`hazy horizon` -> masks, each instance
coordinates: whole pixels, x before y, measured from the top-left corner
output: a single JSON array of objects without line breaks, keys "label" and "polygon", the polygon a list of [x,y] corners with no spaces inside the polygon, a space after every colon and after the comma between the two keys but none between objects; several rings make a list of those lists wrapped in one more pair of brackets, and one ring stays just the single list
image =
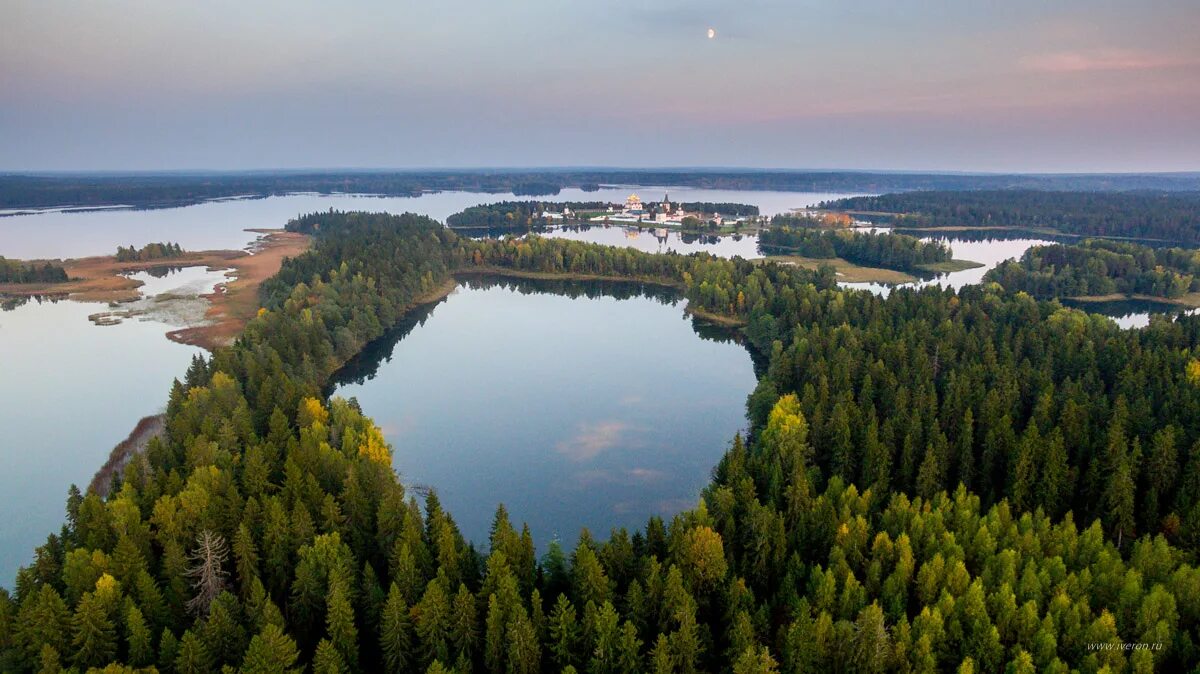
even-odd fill
[{"label": "hazy horizon", "polygon": [[0,166],[2,172],[487,169],[529,167],[726,168],[997,173],[1113,173],[1200,171],[1200,4],[1183,0],[974,3],[932,2],[914,8],[878,0],[860,3],[670,1],[648,6],[629,0],[590,6],[535,0],[514,5],[463,0],[424,4],[365,1],[348,7],[274,0],[250,5],[224,0],[198,5],[107,0],[79,4],[15,1],[0,9]]},{"label": "hazy horizon", "polygon": [[209,167],[142,169],[12,169],[0,167],[0,176],[67,176],[218,175],[263,174],[267,175],[314,174],[462,173],[466,174],[482,172],[513,173],[530,172],[561,173],[580,172],[612,173],[624,172],[765,173],[770,172],[812,174],[826,173],[920,175],[996,176],[1010,175],[1035,177],[1104,176],[1200,176],[1200,170],[1094,171],[977,171],[966,169],[902,169],[888,168],[872,169],[837,167],[741,166],[696,165],[692,166],[542,165],[487,165],[465,166],[383,166],[375,167],[353,166],[319,166],[216,168]]}]

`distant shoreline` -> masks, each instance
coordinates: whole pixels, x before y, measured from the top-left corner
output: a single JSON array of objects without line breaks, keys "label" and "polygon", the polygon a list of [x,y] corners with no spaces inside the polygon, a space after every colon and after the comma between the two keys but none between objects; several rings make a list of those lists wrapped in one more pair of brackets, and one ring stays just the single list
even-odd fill
[{"label": "distant shoreline", "polygon": [[1045,174],[766,169],[674,168],[490,168],[426,170],[311,170],[89,173],[0,173],[0,213],[60,208],[85,209],[116,206],[141,209],[180,207],[219,199],[271,197],[293,193],[346,194],[370,194],[382,196],[415,196],[424,192],[470,191],[533,197],[553,196],[563,189],[597,190],[599,185],[653,185],[721,190],[846,193],[853,192],[877,193],[928,190],[1034,189],[1060,191],[1125,191],[1129,190],[1200,191],[1200,173],[1175,172],[1153,173]]}]

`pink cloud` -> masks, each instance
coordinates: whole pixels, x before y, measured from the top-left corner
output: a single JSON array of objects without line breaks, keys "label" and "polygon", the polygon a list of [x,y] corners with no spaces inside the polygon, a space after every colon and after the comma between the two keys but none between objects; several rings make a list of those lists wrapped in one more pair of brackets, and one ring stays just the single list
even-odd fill
[{"label": "pink cloud", "polygon": [[1101,71],[1119,71],[1160,69],[1195,65],[1194,61],[1183,60],[1169,56],[1122,49],[1103,49],[1105,50],[1070,51],[1030,55],[1021,60],[1021,65],[1027,70],[1048,73],[1075,73]]},{"label": "pink cloud", "polygon": [[576,461],[586,461],[594,458],[602,452],[615,446],[621,442],[623,433],[628,429],[627,424],[619,421],[607,421],[594,424],[581,423],[575,436],[557,443],[556,450],[565,456]]}]

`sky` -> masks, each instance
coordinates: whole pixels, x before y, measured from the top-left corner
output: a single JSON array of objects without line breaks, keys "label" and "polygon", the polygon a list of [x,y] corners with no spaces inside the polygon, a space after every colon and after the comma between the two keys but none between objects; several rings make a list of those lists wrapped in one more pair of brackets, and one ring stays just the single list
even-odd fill
[{"label": "sky", "polygon": [[855,0],[696,0],[579,2],[575,0],[352,0],[337,3],[296,0],[121,1],[0,0],[0,171],[588,166],[656,167],[713,166],[982,171],[1200,171],[1200,2],[1196,0]]}]

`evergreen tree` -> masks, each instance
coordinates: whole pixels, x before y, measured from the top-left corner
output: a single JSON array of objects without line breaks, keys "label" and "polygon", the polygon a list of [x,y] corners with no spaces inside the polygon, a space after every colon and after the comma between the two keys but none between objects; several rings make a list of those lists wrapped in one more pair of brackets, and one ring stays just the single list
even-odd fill
[{"label": "evergreen tree", "polygon": [[240,669],[245,674],[288,674],[301,671],[295,665],[299,655],[295,642],[277,625],[267,624],[261,633],[252,637]]},{"label": "evergreen tree", "polygon": [[351,669],[357,669],[358,657],[358,633],[355,625],[353,610],[345,595],[340,583],[333,583],[328,596],[326,615],[326,632],[329,640],[338,651],[343,662]]},{"label": "evergreen tree", "polygon": [[404,671],[412,666],[417,661],[412,642],[412,630],[409,609],[398,586],[394,582],[390,588],[382,617],[380,641],[388,671]]},{"label": "evergreen tree", "polygon": [[76,608],[72,624],[74,634],[72,642],[74,654],[72,660],[80,667],[98,667],[108,663],[116,652],[116,630],[101,600],[93,593],[86,592]]}]

